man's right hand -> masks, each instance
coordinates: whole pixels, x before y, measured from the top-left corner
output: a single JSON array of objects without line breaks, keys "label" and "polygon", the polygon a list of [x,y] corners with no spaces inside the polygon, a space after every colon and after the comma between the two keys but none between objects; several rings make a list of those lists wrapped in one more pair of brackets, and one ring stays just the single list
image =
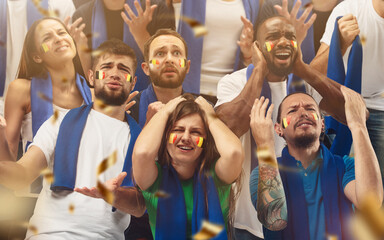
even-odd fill
[{"label": "man's right hand", "polygon": [[166,105],[159,101],[155,101],[157,102],[154,102],[148,105],[148,109],[146,115],[146,123],[150,121],[153,116],[165,106]]},{"label": "man's right hand", "polygon": [[360,31],[356,17],[351,14],[347,14],[338,20],[339,30],[341,39],[340,40],[340,45],[342,54],[344,54],[348,48],[353,42],[357,35],[359,35]]},{"label": "man's right hand", "polygon": [[256,98],[250,114],[250,126],[252,130],[253,137],[257,146],[260,147],[266,146],[270,147],[275,145],[274,144],[273,123],[271,118],[273,110],[273,104],[268,108],[269,99],[264,99],[264,97],[259,98],[261,99]]},{"label": "man's right hand", "polygon": [[261,47],[259,42],[257,41],[255,41],[252,46],[252,64],[253,64],[255,68],[260,68],[263,73],[265,77],[267,75],[269,71],[267,65],[266,60],[262,52],[261,51]]}]

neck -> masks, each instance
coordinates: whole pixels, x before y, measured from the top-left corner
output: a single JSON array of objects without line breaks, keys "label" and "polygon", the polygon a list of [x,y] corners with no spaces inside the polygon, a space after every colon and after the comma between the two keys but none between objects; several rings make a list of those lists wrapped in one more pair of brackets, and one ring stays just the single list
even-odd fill
[{"label": "neck", "polygon": [[187,180],[193,177],[195,170],[199,162],[197,161],[195,161],[191,163],[186,163],[178,161],[173,159],[171,163],[174,168],[178,174],[178,177],[182,180]]},{"label": "neck", "polygon": [[76,86],[76,74],[74,66],[72,62],[72,60],[70,64],[65,64],[60,68],[53,68],[47,67],[49,74],[50,74],[53,88],[59,88],[64,91],[67,90],[71,89]]},{"label": "neck", "polygon": [[104,1],[104,6],[109,10],[119,10],[123,9],[123,8],[125,1],[123,0],[104,0],[103,3]]},{"label": "neck", "polygon": [[269,83],[270,82],[280,82],[284,81],[287,77],[288,76],[282,76],[284,77],[278,76],[270,72],[266,77]]},{"label": "neck", "polygon": [[373,6],[375,10],[380,17],[384,18],[384,0],[372,0],[373,4]]},{"label": "neck", "polygon": [[118,120],[123,121],[125,120],[125,104],[124,104],[120,106],[113,106],[101,107],[100,105],[96,104],[94,104],[93,107],[94,110],[106,115],[110,117],[114,118]]},{"label": "neck", "polygon": [[298,148],[292,144],[288,143],[287,142],[289,153],[289,154],[297,160],[300,161],[305,169],[309,166],[316,157],[320,149],[320,141],[315,141],[310,147],[304,148]]},{"label": "neck", "polygon": [[182,91],[182,86],[173,89],[171,88],[164,88],[156,86],[152,84],[154,91],[158,100],[164,104],[168,103],[171,100],[181,95]]}]

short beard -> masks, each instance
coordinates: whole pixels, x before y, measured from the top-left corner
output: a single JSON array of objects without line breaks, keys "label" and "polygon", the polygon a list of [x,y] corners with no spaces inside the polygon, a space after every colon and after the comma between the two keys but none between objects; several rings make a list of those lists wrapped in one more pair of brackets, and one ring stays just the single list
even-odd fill
[{"label": "short beard", "polygon": [[103,89],[99,89],[95,88],[95,97],[98,99],[102,100],[104,103],[104,104],[112,106],[120,106],[125,103],[129,95],[129,92],[125,91],[123,91],[119,93],[113,94],[109,94]]},{"label": "short beard", "polygon": [[319,140],[319,138],[314,134],[307,134],[309,135],[300,136],[293,139],[293,143],[295,147],[301,149],[305,149],[311,147],[315,142]]},{"label": "short beard", "polygon": [[175,89],[181,86],[182,85],[186,75],[186,70],[181,72],[177,81],[162,81],[160,74],[154,73],[153,71],[149,70],[149,74],[151,82],[156,86],[158,87],[165,88]]},{"label": "short beard", "polygon": [[266,60],[269,71],[275,75],[281,77],[285,77],[292,73],[293,66],[296,60],[297,56],[297,54],[294,55],[292,61],[290,65],[286,67],[279,67],[275,65],[269,57],[265,57],[267,56],[263,53],[264,57]]}]

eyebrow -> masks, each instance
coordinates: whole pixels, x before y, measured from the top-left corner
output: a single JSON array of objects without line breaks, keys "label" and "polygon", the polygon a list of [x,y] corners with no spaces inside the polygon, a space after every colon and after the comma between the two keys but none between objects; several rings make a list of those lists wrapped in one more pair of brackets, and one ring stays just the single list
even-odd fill
[{"label": "eyebrow", "polygon": [[122,69],[127,71],[130,72],[131,72],[131,71],[130,67],[127,66],[122,63],[120,63],[119,62],[118,67],[122,68]]},{"label": "eyebrow", "polygon": [[111,62],[106,62],[108,63],[104,63],[100,65],[100,67],[107,66],[111,65],[113,63]]}]

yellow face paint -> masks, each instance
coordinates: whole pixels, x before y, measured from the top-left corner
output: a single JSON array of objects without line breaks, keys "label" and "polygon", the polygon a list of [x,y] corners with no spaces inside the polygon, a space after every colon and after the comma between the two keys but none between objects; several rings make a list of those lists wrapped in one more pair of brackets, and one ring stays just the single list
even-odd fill
[{"label": "yellow face paint", "polygon": [[179,66],[183,68],[185,67],[186,59],[179,59]]},{"label": "yellow face paint", "polygon": [[268,41],[264,43],[266,44],[265,45],[268,52],[272,51],[272,50],[274,46],[274,44],[272,42]]},{"label": "yellow face paint", "polygon": [[129,74],[125,74],[125,78],[127,82],[131,82],[132,78],[133,77]]},{"label": "yellow face paint", "polygon": [[317,113],[312,113],[312,116],[316,122],[318,120],[318,116]]},{"label": "yellow face paint", "polygon": [[105,72],[101,71],[96,71],[96,79],[97,79],[101,80],[105,78]]},{"label": "yellow face paint", "polygon": [[202,138],[204,137],[196,137],[196,145],[201,148],[203,144],[204,139]]},{"label": "yellow face paint", "polygon": [[291,43],[294,48],[297,49],[297,41],[291,40]]},{"label": "yellow face paint", "polygon": [[49,48],[47,44],[43,43],[41,46],[42,48],[45,53],[49,51]]},{"label": "yellow face paint", "polygon": [[291,119],[291,117],[289,116],[285,118],[283,118],[283,127],[284,129],[287,128],[290,123]]},{"label": "yellow face paint", "polygon": [[171,133],[169,139],[169,143],[174,144],[177,138],[177,135],[175,133]]}]

